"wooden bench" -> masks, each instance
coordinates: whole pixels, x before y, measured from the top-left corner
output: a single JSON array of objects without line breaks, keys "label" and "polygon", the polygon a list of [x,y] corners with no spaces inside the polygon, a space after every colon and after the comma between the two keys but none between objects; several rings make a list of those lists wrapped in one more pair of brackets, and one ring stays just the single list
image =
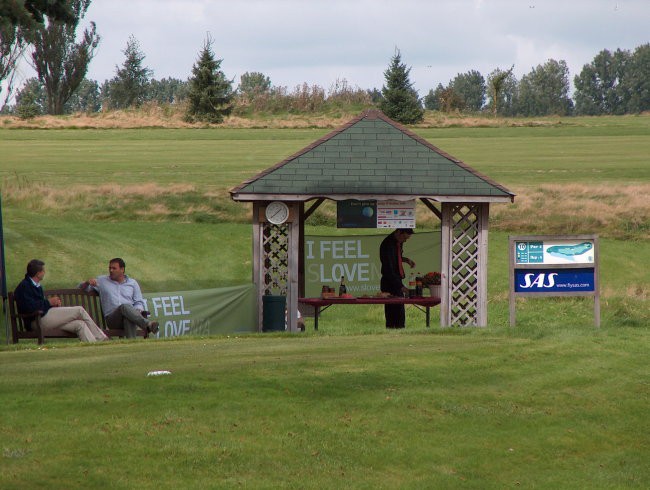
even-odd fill
[{"label": "wooden bench", "polygon": [[[45,338],[77,338],[77,334],[64,331],[58,328],[50,330],[45,334],[40,326],[41,315],[37,312],[26,314],[19,314],[13,292],[8,292],[8,301],[13,343],[17,343],[21,339],[37,339],[39,344],[43,344]],[[99,327],[111,338],[116,337],[126,337],[125,329],[111,329],[107,328],[100,302],[98,293],[94,291],[88,292],[81,289],[55,289],[43,291],[47,299],[57,295],[61,300],[63,306],[82,306]],[[147,338],[149,333],[138,328],[137,335]]]}]

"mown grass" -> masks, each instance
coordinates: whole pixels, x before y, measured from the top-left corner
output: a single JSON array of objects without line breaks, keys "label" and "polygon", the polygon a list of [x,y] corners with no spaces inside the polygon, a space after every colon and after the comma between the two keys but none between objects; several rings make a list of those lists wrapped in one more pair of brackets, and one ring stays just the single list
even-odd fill
[{"label": "mown grass", "polygon": [[[489,326],[484,329],[440,329],[436,312],[428,330],[421,312],[409,308],[405,332],[385,332],[381,308],[336,307],[323,314],[318,333],[311,326],[301,335],[274,334],[83,345],[68,341],[50,341],[42,350],[32,343],[0,347],[0,403],[4,408],[0,434],[0,488],[141,488],[451,488],[646,488],[649,480],[647,435],[649,298],[648,202],[642,198],[650,180],[648,116],[636,118],[587,118],[510,126],[415,129],[430,141],[520,194],[513,205],[492,206],[489,254]],[[47,261],[46,287],[67,287],[105,270],[109,257],[124,256],[128,271],[150,292],[198,289],[245,283],[251,281],[251,233],[249,208],[229,201],[227,189],[326,134],[327,129],[280,130],[216,129],[48,130],[0,130],[0,167],[9,287],[20,281],[27,261],[35,256]],[[517,301],[517,328],[508,327],[507,235],[525,233],[534,225],[536,230],[595,232],[601,234],[602,327],[594,329],[592,299],[530,299]],[[313,218],[307,233],[336,234],[329,211]],[[147,377],[149,370],[172,370],[171,376]]]},{"label": "mown grass", "polygon": [[[156,182],[161,184],[178,182],[232,186],[241,182],[241,177],[247,177],[285,158],[327,133],[329,129],[221,129],[213,129],[41,130],[0,130],[3,158],[0,170],[3,177],[16,174],[39,177],[30,181],[44,181],[53,186],[87,183],[117,182],[122,183]],[[647,183],[650,177],[646,156],[649,150],[650,116],[607,118],[595,123],[600,118],[575,118],[568,123],[537,127],[457,128],[415,128],[416,132],[437,146],[507,186],[530,185],[532,178],[536,184],[569,182],[574,183],[612,182],[623,183]]]},{"label": "mown grass", "polygon": [[[74,218],[110,221],[137,220],[196,222],[249,222],[249,206],[234,203],[229,199],[228,190],[242,181],[293,153],[325,134],[329,129],[145,129],[120,130],[0,130],[2,194],[6,205],[48,214],[65,214]],[[650,192],[650,165],[646,162],[650,148],[650,116],[616,118],[581,118],[546,121],[546,125],[530,126],[416,128],[417,132],[436,145],[508,187],[518,195],[514,206],[492,206],[493,229],[540,233],[544,229],[554,233],[583,233],[597,229],[605,235],[628,239],[648,239],[650,231],[650,204],[641,198]],[[334,224],[333,208],[324,207],[314,218],[315,223]],[[417,220],[427,227],[437,226],[437,221],[422,205]]]},{"label": "mown grass", "polygon": [[[530,333],[516,338],[487,330],[381,333],[377,335],[314,337],[274,335],[167,341],[113,343],[109,345],[68,347],[1,353],[0,401],[3,405],[1,486],[8,489],[41,486],[61,488],[380,488],[645,488],[648,482],[647,411],[647,330],[620,328],[610,330],[574,327],[532,338]],[[170,370],[171,376],[146,377],[151,370]]]}]

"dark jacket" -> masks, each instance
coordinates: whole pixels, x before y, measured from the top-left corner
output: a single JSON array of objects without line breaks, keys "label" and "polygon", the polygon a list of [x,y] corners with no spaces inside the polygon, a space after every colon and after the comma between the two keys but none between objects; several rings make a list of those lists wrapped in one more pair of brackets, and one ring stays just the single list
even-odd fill
[{"label": "dark jacket", "polygon": [[30,277],[26,275],[16,288],[14,292],[14,297],[17,305],[18,313],[25,314],[42,311],[45,315],[51,306],[49,302],[44,295],[43,288],[34,285]]},{"label": "dark jacket", "polygon": [[401,290],[403,286],[398,261],[398,252],[402,257],[402,244],[399,243],[392,232],[382,242],[380,246],[381,274],[381,291],[392,293],[390,294],[401,296]]}]

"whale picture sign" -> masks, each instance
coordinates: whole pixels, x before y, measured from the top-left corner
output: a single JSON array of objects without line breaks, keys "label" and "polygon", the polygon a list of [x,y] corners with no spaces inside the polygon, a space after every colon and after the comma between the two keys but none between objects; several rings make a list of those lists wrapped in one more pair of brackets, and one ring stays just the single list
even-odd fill
[{"label": "whale picture sign", "polygon": [[516,240],[514,245],[516,264],[594,264],[594,239],[578,239],[562,240],[552,239],[550,240]]},{"label": "whale picture sign", "polygon": [[514,327],[516,296],[594,296],[594,314],[596,326],[600,324],[598,273],[598,237],[594,235],[575,235],[573,236],[511,236],[509,240],[510,275],[510,324]]}]

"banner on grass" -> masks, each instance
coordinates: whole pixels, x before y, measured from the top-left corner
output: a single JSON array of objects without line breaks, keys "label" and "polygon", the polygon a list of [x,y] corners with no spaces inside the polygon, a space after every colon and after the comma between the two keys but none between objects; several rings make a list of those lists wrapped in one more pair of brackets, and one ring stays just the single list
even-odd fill
[{"label": "banner on grass", "polygon": [[171,292],[148,293],[144,295],[147,310],[151,313],[151,317],[160,323],[158,337],[174,337],[188,335],[207,335],[257,331],[257,311],[255,299],[255,288],[253,284],[248,285],[202,290]]}]

